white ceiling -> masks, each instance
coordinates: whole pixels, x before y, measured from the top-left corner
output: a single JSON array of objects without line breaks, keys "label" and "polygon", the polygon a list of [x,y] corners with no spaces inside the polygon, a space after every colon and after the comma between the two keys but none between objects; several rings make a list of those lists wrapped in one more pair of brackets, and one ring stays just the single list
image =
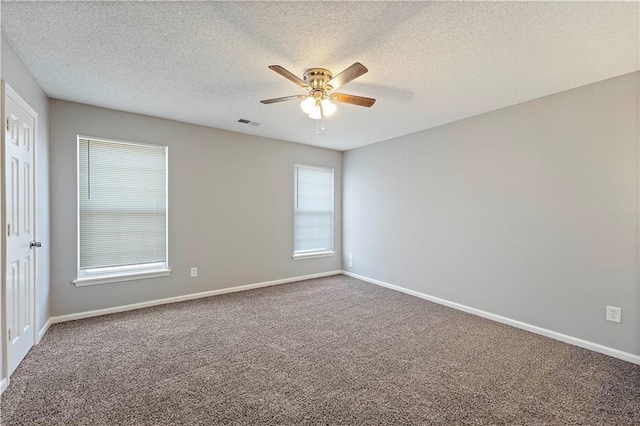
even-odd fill
[{"label": "white ceiling", "polygon": [[[329,148],[345,150],[381,141],[638,70],[639,66],[639,2],[319,2],[2,2],[2,32],[49,97]],[[308,67],[325,67],[336,73],[357,61],[366,65],[370,72],[341,88],[340,92],[378,98],[372,109],[338,103],[338,111],[326,121],[326,132],[316,136],[316,122],[303,115],[298,101],[264,105],[258,100],[303,93],[301,89],[266,67],[278,63],[300,77]],[[240,117],[262,123],[258,128],[236,122]]]}]

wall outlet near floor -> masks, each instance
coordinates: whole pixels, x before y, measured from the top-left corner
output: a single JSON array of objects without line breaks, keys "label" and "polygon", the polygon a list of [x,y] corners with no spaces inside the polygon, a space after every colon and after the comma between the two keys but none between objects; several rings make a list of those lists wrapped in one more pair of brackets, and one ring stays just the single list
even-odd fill
[{"label": "wall outlet near floor", "polygon": [[190,277],[197,277],[198,275],[198,268],[196,267],[192,267],[190,270]]},{"label": "wall outlet near floor", "polygon": [[621,323],[621,308],[609,306],[607,306],[606,317],[607,320],[612,322]]},{"label": "wall outlet near floor", "polygon": [[353,267],[353,257],[352,253],[348,253],[348,265],[349,267]]}]

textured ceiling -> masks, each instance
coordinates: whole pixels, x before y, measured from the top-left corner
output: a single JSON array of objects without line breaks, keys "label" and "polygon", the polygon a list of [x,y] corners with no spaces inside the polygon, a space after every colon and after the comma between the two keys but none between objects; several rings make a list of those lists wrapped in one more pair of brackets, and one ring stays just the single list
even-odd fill
[{"label": "textured ceiling", "polygon": [[[315,2],[2,2],[2,32],[49,97],[161,117],[235,131],[342,150],[377,142],[638,70],[639,66],[639,4],[635,2]],[[377,103],[370,109],[339,103],[337,112],[326,120],[326,132],[316,136],[316,122],[304,116],[297,101],[264,105],[258,100],[303,93],[301,89],[266,67],[272,64],[280,64],[300,77],[308,67],[325,67],[336,73],[357,61],[368,67],[370,72],[341,88],[342,92],[377,98]],[[259,127],[236,123],[240,117],[262,123]]]}]

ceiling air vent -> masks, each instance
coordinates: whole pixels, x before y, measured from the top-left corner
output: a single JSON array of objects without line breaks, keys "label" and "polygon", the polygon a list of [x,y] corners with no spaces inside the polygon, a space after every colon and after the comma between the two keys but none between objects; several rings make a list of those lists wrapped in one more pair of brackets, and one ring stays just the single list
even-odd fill
[{"label": "ceiling air vent", "polygon": [[248,124],[256,127],[261,125],[261,123],[253,121],[252,121],[245,119],[238,119],[238,121],[239,123]]}]

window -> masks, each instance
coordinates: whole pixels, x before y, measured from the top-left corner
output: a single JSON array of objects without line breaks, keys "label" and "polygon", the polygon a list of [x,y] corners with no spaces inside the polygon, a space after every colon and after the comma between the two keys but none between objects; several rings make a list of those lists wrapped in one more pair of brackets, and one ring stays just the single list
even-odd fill
[{"label": "window", "polygon": [[167,250],[167,147],[90,138],[78,137],[78,279],[73,282],[77,285],[84,285],[168,275]]},{"label": "window", "polygon": [[295,165],[294,172],[294,259],[329,256],[334,254],[333,247],[334,170],[330,168],[302,165]]}]

